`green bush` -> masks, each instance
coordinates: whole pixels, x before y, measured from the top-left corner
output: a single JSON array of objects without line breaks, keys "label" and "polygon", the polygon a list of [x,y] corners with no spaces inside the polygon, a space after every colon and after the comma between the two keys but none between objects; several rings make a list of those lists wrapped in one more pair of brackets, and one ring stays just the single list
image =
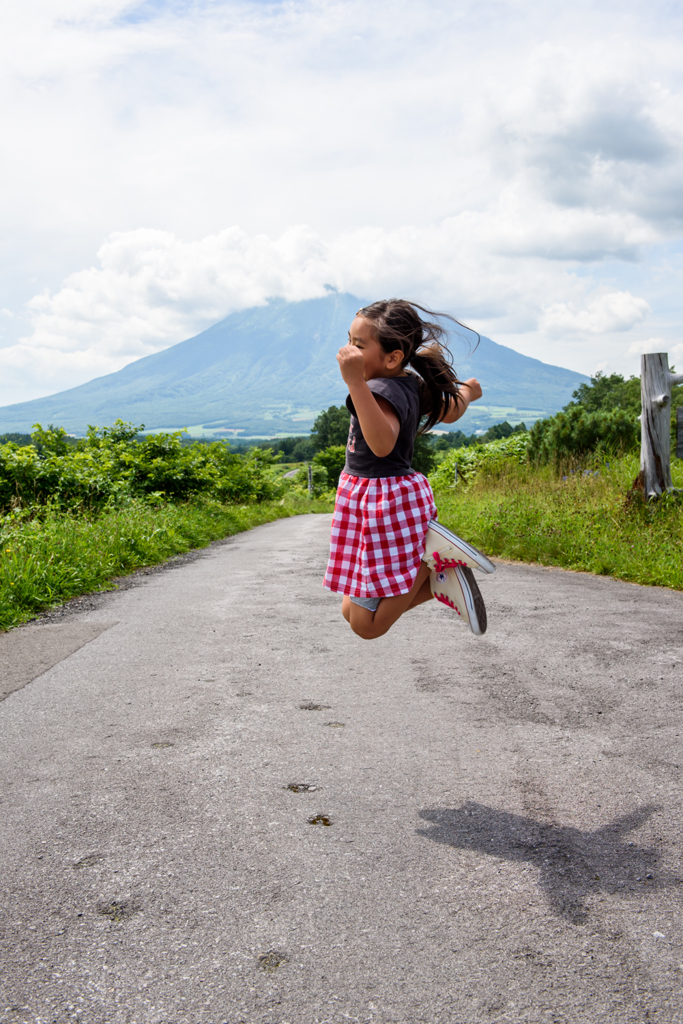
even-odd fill
[{"label": "green bush", "polygon": [[344,468],[346,459],[346,449],[345,445],[331,445],[316,453],[314,457],[313,462],[314,466],[318,466],[325,470],[327,487],[332,490],[336,490],[339,481],[339,477]]},{"label": "green bush", "polygon": [[455,486],[456,468],[458,476],[467,480],[472,478],[475,473],[482,471],[489,475],[499,473],[507,463],[526,464],[529,441],[529,434],[516,432],[505,438],[484,444],[451,450],[444,457],[435,472],[429,477],[434,488],[449,488]]},{"label": "green bush", "polygon": [[[331,494],[336,490],[336,483],[331,488],[329,482],[328,471],[325,467],[314,460],[311,464],[312,474],[313,497],[317,498]],[[308,494],[308,463],[299,469],[294,479],[294,484],[299,493]]]},{"label": "green bush", "polygon": [[139,437],[139,428],[118,420],[113,427],[89,428],[86,438],[74,443],[62,429],[35,427],[32,446],[21,446],[13,441],[0,446],[0,511],[13,508],[51,505],[64,509],[94,510],[119,503],[125,498],[155,496],[177,501],[201,493],[229,502],[263,501],[274,498],[280,493],[282,485],[275,481],[270,470],[275,458],[270,450],[252,449],[245,454],[233,453],[225,442],[183,445],[181,431]]},{"label": "green bush", "polygon": [[[111,578],[266,521],[303,512],[331,510],[329,501],[314,502],[275,476],[273,451],[256,448],[237,454],[224,442],[184,444],[182,430],[140,437],[140,428],[118,420],[112,427],[90,428],[86,437],[77,441],[60,428],[36,426],[30,446],[11,441],[0,445],[0,630],[22,622],[49,606],[79,594],[105,586]],[[327,473],[317,466],[317,493],[327,491]]]},{"label": "green bush", "polygon": [[529,458],[534,462],[542,465],[553,462],[557,465],[585,457],[590,453],[619,454],[634,450],[639,444],[640,424],[633,414],[622,409],[592,412],[579,405],[570,405],[563,411],[548,419],[536,421],[529,434]]}]

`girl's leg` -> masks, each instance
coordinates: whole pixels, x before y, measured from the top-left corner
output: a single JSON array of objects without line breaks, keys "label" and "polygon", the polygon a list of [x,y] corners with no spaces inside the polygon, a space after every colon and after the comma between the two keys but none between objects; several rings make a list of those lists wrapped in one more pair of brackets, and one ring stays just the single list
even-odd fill
[{"label": "girl's leg", "polygon": [[375,612],[357,605],[345,596],[342,602],[342,613],[355,633],[365,639],[374,639],[385,634],[407,609],[428,599],[421,593],[424,584],[428,582],[430,569],[425,563],[421,563],[415,582],[410,592],[395,597],[383,598]]},{"label": "girl's leg", "polygon": [[419,591],[414,597],[406,610],[410,610],[429,600],[433,600],[434,596],[432,592],[429,578],[424,580],[424,581]]}]

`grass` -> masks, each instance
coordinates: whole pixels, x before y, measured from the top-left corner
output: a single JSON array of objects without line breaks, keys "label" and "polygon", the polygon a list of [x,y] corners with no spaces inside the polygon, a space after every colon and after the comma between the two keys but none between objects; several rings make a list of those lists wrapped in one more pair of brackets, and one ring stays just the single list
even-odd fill
[{"label": "grass", "polygon": [[[471,484],[441,489],[436,495],[440,520],[492,556],[606,575],[635,583],[683,589],[683,496],[671,495],[646,505],[640,498],[628,496],[639,468],[637,456],[628,456],[582,470],[567,471],[562,478],[550,466],[538,469],[508,463],[497,472],[478,475]],[[672,464],[673,485],[683,489],[683,461],[673,459]]]},{"label": "grass", "polygon": [[[638,457],[629,456],[583,471],[567,472],[563,479],[549,467],[537,469],[508,462],[489,472],[481,470],[472,482],[436,491],[440,520],[491,555],[601,574],[637,583],[683,589],[683,496],[670,496],[649,505],[627,497],[638,470]],[[48,510],[33,518],[11,515],[0,520],[0,631],[20,624],[48,608],[81,594],[111,588],[113,578],[276,519],[309,512],[330,512],[333,506],[332,494],[315,500],[291,488],[283,499],[270,502],[229,506],[207,498],[153,505],[140,499],[91,517]],[[674,485],[683,489],[683,461],[673,460]]]},{"label": "grass", "polygon": [[325,512],[333,510],[329,501],[312,500],[290,491],[282,500],[229,507],[207,498],[177,504],[165,503],[155,506],[141,500],[134,500],[122,507],[92,517],[49,510],[40,516],[28,519],[11,515],[0,520],[0,630],[6,630],[36,616],[41,611],[88,592],[110,589],[110,579],[143,567],[160,563],[173,556],[276,519],[309,512]]}]

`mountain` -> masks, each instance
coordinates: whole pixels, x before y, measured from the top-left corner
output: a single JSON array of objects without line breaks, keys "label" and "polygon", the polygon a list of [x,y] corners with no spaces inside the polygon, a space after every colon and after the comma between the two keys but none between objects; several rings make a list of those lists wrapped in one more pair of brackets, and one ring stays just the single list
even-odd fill
[{"label": "mountain", "polygon": [[[154,429],[188,427],[192,434],[249,436],[306,433],[318,412],[330,405],[342,403],[347,393],[334,358],[362,301],[350,295],[331,292],[323,298],[291,303],[276,298],[265,305],[237,312],[198,335],[158,353],[133,362],[117,372],[51,396],[0,408],[0,433],[28,431],[34,423],[62,425],[69,433],[82,434],[89,424],[104,426],[119,418]],[[570,400],[572,391],[588,377],[533,359],[483,337],[475,351],[469,351],[468,343],[456,338],[451,346],[460,378],[475,376],[482,382],[485,404],[475,404],[467,414],[466,429],[474,430],[504,419],[532,421],[557,411]]]}]

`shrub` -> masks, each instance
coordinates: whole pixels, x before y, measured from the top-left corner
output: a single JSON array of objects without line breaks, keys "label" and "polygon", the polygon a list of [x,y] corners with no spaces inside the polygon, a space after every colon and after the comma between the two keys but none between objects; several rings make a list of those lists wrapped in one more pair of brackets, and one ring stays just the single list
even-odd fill
[{"label": "shrub", "polygon": [[222,442],[214,443],[217,449],[213,454],[219,473],[219,478],[212,492],[223,501],[243,503],[250,501],[259,502],[272,499],[282,494],[284,485],[281,480],[276,481],[269,471],[276,459],[271,450],[252,449],[244,455],[231,452]]},{"label": "shrub", "polygon": [[582,458],[591,453],[615,454],[628,452],[638,447],[640,430],[639,424],[633,414],[621,409],[591,412],[578,405],[570,405],[563,411],[548,419],[537,421],[530,431],[529,458],[538,465],[553,462],[557,465],[567,461]]},{"label": "shrub", "polygon": [[493,476],[500,472],[504,466],[512,462],[520,464],[526,462],[530,435],[526,433],[513,433],[508,437],[485,444],[455,449],[446,454],[435,473],[429,478],[434,489],[453,487],[455,483],[456,468],[459,477],[470,479],[478,470]]},{"label": "shrub", "polygon": [[[328,470],[322,465],[314,461],[311,463],[312,475],[313,496],[317,498],[328,494],[331,490],[328,480]],[[299,469],[294,479],[295,489],[308,495],[308,466],[306,465]],[[336,489],[336,482],[333,489]]]},{"label": "shrub", "polygon": [[346,449],[345,445],[331,445],[316,453],[313,462],[314,466],[318,466],[325,470],[327,485],[328,489],[332,489],[336,490],[339,481],[339,477],[344,467],[346,459]]},{"label": "shrub", "polygon": [[74,444],[61,429],[36,427],[31,446],[21,446],[13,442],[0,445],[0,509],[51,505],[56,508],[94,510],[135,497],[163,497],[170,500],[184,500],[193,495],[203,493],[230,502],[262,501],[277,496],[283,486],[269,472],[275,458],[270,450],[253,449],[244,455],[232,452],[225,442],[183,445],[181,431],[157,434],[138,439],[139,428],[118,420],[113,427],[89,428],[86,438]]}]

